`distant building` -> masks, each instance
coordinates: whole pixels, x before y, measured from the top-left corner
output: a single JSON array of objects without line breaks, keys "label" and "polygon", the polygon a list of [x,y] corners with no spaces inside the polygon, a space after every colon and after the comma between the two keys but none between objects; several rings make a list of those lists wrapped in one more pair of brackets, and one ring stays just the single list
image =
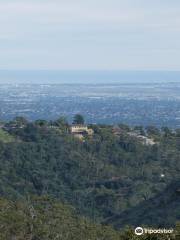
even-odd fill
[{"label": "distant building", "polygon": [[88,127],[84,125],[72,125],[70,128],[72,134],[76,133],[80,133],[87,132],[88,131]]},{"label": "distant building", "polygon": [[128,132],[122,129],[117,126],[114,126],[112,130],[113,134],[117,136],[122,136],[120,135],[126,134],[131,137],[138,139],[143,145],[154,145],[156,144],[154,140],[150,138],[146,137],[148,136],[141,135],[140,131],[136,130],[137,131],[130,131]]},{"label": "distant building", "polygon": [[146,136],[140,135],[139,133],[135,132],[129,132],[128,134],[129,136],[137,138],[143,145],[155,145],[156,144],[154,140],[153,139]]},{"label": "distant building", "polygon": [[137,138],[145,145],[155,145],[156,144],[154,140],[150,138],[140,135],[138,135]]},{"label": "distant building", "polygon": [[71,134],[72,134],[76,137],[80,139],[83,139],[85,135],[87,135],[92,136],[94,133],[93,129],[88,128],[88,126],[84,125],[75,124],[71,126],[70,129]]}]

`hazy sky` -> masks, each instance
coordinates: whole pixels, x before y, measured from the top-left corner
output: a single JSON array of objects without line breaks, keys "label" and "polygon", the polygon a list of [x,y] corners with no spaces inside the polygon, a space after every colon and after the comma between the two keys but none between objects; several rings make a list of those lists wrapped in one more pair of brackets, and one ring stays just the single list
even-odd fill
[{"label": "hazy sky", "polygon": [[180,0],[0,0],[0,69],[107,69],[133,69],[140,70],[151,69],[180,70]]}]

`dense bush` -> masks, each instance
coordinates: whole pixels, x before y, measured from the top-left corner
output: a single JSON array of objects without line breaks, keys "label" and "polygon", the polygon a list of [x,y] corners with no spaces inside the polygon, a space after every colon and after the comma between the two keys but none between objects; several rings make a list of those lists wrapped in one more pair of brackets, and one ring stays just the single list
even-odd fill
[{"label": "dense bush", "polygon": [[[49,195],[74,206],[79,214],[89,217],[96,222],[103,222],[107,219],[115,215],[120,215],[125,211],[138,206],[145,201],[154,197],[164,190],[173,181],[179,179],[180,165],[180,153],[179,130],[173,131],[166,128],[158,130],[149,126],[148,131],[141,129],[142,134],[147,134],[152,138],[156,139],[157,145],[149,146],[144,145],[134,137],[128,135],[129,127],[123,128],[123,132],[119,136],[113,135],[111,126],[101,125],[90,126],[94,129],[95,134],[91,137],[85,136],[84,141],[80,141],[69,134],[68,128],[68,124],[63,120],[53,123],[45,123],[41,120],[34,123],[28,123],[23,120],[22,124],[18,118],[18,128],[13,128],[6,123],[8,134],[12,137],[13,141],[7,142],[0,141],[0,196],[12,199],[22,199],[32,195]],[[180,218],[170,217],[167,221],[173,225]],[[152,219],[152,222],[156,223],[156,219]]]}]

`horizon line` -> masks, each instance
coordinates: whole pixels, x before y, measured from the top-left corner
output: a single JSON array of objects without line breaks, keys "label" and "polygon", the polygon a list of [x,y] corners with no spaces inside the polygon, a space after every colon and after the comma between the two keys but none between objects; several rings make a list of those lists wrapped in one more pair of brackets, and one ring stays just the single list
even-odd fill
[{"label": "horizon line", "polygon": [[71,72],[103,72],[180,72],[180,69],[0,69],[0,71],[52,71]]}]

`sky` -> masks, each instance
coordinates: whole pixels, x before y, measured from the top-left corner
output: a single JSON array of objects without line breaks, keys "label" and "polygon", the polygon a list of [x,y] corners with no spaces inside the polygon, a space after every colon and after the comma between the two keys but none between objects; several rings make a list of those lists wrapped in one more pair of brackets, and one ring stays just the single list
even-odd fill
[{"label": "sky", "polygon": [[0,0],[0,69],[15,69],[23,70],[27,69],[66,70],[180,70],[180,0],[81,0]]}]

